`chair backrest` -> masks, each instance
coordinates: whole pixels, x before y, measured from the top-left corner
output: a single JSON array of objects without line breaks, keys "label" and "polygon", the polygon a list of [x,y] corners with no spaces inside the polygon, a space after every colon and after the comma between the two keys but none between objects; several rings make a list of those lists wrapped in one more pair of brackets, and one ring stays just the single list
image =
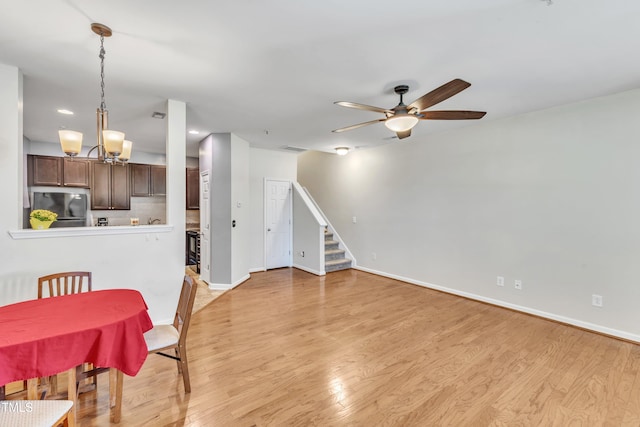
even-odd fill
[{"label": "chair backrest", "polygon": [[181,345],[184,345],[186,338],[197,290],[197,285],[193,279],[189,276],[185,274],[183,281],[181,292],[174,320],[173,325],[179,332],[179,341]]},{"label": "chair backrest", "polygon": [[43,288],[48,287],[49,297],[79,293],[92,290],[92,277],[91,272],[74,271],[76,272],[64,272],[47,275],[39,278],[38,281],[38,297],[39,299],[43,297]]}]

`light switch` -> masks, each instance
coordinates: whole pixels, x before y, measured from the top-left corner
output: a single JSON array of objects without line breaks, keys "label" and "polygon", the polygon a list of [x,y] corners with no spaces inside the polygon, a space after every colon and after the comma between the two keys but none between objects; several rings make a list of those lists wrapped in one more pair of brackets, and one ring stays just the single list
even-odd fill
[{"label": "light switch", "polygon": [[356,216],[354,216],[352,217],[352,221],[354,224],[358,221],[357,220]]}]

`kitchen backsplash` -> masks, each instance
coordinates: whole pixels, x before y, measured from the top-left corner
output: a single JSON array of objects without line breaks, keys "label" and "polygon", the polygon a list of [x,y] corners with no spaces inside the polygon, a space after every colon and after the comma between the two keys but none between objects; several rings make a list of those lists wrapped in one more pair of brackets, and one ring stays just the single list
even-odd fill
[{"label": "kitchen backsplash", "polygon": [[110,226],[126,225],[130,225],[130,220],[132,217],[139,218],[139,225],[145,225],[154,220],[154,224],[166,224],[166,197],[159,196],[155,197],[131,197],[131,210],[95,210],[89,211],[93,221],[93,225],[96,225],[98,217],[106,217]]}]

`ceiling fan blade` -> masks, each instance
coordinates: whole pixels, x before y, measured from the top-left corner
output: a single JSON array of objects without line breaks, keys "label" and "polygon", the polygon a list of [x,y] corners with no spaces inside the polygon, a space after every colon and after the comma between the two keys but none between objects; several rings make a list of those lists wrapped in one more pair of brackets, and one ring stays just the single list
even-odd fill
[{"label": "ceiling fan blade", "polygon": [[378,107],[361,104],[351,102],[343,101],[338,101],[333,103],[344,107],[353,108],[364,110],[377,112],[384,113],[392,113],[392,110],[390,110]]},{"label": "ceiling fan blade", "polygon": [[460,79],[455,79],[441,86],[426,94],[409,104],[408,109],[414,108],[420,111],[430,107],[447,99],[469,87],[471,84]]},{"label": "ceiling fan blade", "polygon": [[411,134],[411,129],[409,129],[409,130],[401,132],[396,132],[398,139],[402,139],[410,136]]},{"label": "ceiling fan blade", "polygon": [[418,114],[422,120],[460,120],[479,119],[485,116],[486,112],[474,111],[452,110],[449,111],[444,110],[440,111],[424,111]]},{"label": "ceiling fan blade", "polygon": [[387,120],[384,118],[381,119],[379,119],[361,123],[341,128],[333,130],[332,132],[337,133],[355,129],[361,127],[379,122]]}]

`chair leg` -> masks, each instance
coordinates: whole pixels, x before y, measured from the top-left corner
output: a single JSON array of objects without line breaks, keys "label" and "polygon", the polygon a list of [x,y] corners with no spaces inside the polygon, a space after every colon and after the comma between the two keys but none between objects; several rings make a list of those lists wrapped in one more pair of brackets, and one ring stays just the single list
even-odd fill
[{"label": "chair leg", "polygon": [[187,356],[185,347],[177,347],[176,351],[179,355],[180,361],[178,362],[179,366],[179,370],[181,373],[183,378],[185,393],[190,393],[191,390],[188,366]]},{"label": "chair leg", "polygon": [[174,350],[175,354],[178,372],[180,374],[182,374],[181,357],[179,347],[176,347]]},{"label": "chair leg", "polygon": [[0,400],[6,400],[6,397],[5,386],[1,386],[0,389]]},{"label": "chair leg", "polygon": [[57,375],[53,375],[53,376],[48,377],[48,381],[49,385],[50,393],[52,396],[57,394]]}]

